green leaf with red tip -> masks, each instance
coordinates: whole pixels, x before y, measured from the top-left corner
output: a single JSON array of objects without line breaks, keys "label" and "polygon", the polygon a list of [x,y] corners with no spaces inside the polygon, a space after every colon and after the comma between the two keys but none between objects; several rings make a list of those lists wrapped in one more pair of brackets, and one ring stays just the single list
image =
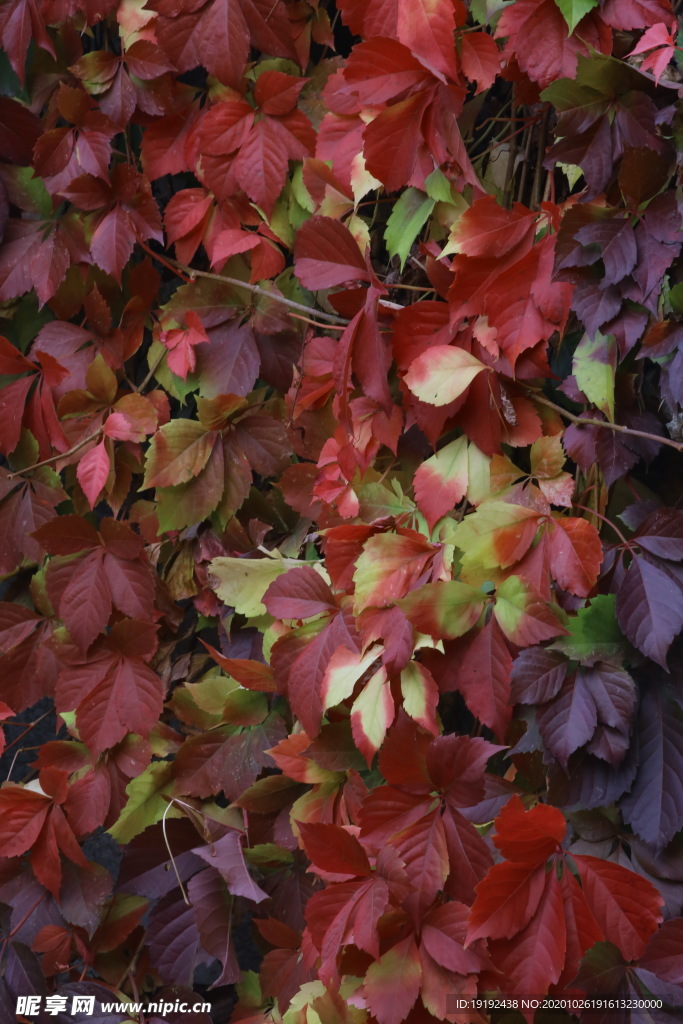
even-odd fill
[{"label": "green leaf with red tip", "polygon": [[463,435],[448,444],[420,465],[415,473],[414,482],[415,499],[431,530],[439,519],[460,502],[465,495],[475,504],[490,492],[488,459]]},{"label": "green leaf with red tip", "polygon": [[217,435],[209,431],[198,421],[186,419],[174,420],[162,427],[153,437],[147,455],[145,477],[142,488],[175,486],[189,481],[197,476],[206,465],[216,442]]},{"label": "green leaf with red tip", "polygon": [[378,1024],[400,1024],[407,1016],[417,999],[422,974],[419,953],[414,936],[410,935],[390,949],[369,967],[366,974],[363,991],[369,1007]]},{"label": "green leaf with red tip", "polygon": [[422,401],[435,406],[447,405],[459,398],[468,388],[477,375],[487,369],[486,365],[464,349],[447,345],[438,345],[428,349],[413,361],[404,379],[411,391]]},{"label": "green leaf with red tip", "polygon": [[508,639],[517,646],[524,647],[566,634],[566,630],[548,602],[543,599],[526,580],[518,576],[510,576],[499,585],[496,592],[496,601],[494,613],[499,624]]},{"label": "green leaf with red tip", "polygon": [[368,539],[357,562],[354,574],[355,594],[354,613],[358,613],[367,607],[385,607],[396,602],[429,578],[431,567],[439,547],[429,543],[423,535],[413,531],[404,530],[399,533],[376,534]]},{"label": "green leaf with red tip", "polygon": [[476,624],[486,604],[487,597],[481,590],[459,581],[439,581],[433,583],[429,583],[410,594],[400,602],[400,606],[411,623],[421,632],[438,639],[452,639],[463,635]]},{"label": "green leaf with red tip", "polygon": [[346,647],[339,647],[331,657],[326,668],[321,687],[322,709],[325,711],[347,699],[352,693],[357,683],[376,661],[380,653],[379,649],[375,647],[364,654]]},{"label": "green leaf with red tip", "polygon": [[354,703],[351,716],[351,723],[354,740],[370,767],[373,758],[382,743],[395,715],[395,708],[386,670],[383,666],[368,681]]},{"label": "green leaf with red tip", "polygon": [[435,681],[428,669],[419,662],[411,660],[401,673],[401,691],[403,699],[403,708],[410,717],[428,731],[435,735],[439,733],[435,713],[439,698],[439,692]]},{"label": "green leaf with red tip", "polygon": [[532,544],[537,534],[539,512],[524,506],[501,501],[485,501],[456,527],[454,538],[455,544],[462,552],[463,565],[475,565],[482,568],[506,568],[521,560]]}]

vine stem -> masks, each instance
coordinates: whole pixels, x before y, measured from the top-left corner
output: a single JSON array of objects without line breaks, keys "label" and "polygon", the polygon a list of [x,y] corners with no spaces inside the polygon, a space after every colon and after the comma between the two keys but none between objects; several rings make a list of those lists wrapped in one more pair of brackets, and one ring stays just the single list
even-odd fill
[{"label": "vine stem", "polygon": [[572,502],[572,507],[580,509],[598,518],[616,533],[625,547],[633,554],[633,546],[616,525],[599,512],[596,510],[575,502]]},{"label": "vine stem", "polygon": [[7,480],[12,480],[17,477],[21,477],[27,473],[41,467],[52,464],[67,458],[76,453],[92,441],[97,439],[103,434],[103,427],[99,427],[98,430],[84,438],[65,452],[57,454],[51,457],[24,468],[12,472],[7,475]]},{"label": "vine stem", "polygon": [[0,948],[0,957],[4,956],[5,951],[10,941],[19,931],[31,916],[43,900],[44,900],[47,894],[45,890],[20,921],[10,932],[4,939]]},{"label": "vine stem", "polygon": [[165,260],[184,273],[190,281],[198,277],[229,284],[247,291],[256,295],[262,296],[287,307],[308,315],[313,314],[318,318],[331,323],[345,325],[351,322],[344,318],[305,305],[280,295],[274,294],[257,285],[246,282],[239,279],[221,275],[206,271],[202,271],[191,268],[166,255]]},{"label": "vine stem", "polygon": [[[41,722],[50,714],[52,709],[50,709],[43,714],[37,719],[31,723],[10,743],[5,748],[5,753],[9,750],[23,739],[23,737]],[[7,725],[12,724],[17,725],[26,723],[4,723]]]},{"label": "vine stem", "polygon": [[591,425],[631,436],[653,441],[672,448],[677,451],[683,451],[683,443],[676,442],[672,439],[633,428],[620,424],[594,418],[577,416],[538,393],[536,389],[520,381],[516,383],[522,385],[533,397],[538,402],[556,411],[563,417],[579,426]]}]

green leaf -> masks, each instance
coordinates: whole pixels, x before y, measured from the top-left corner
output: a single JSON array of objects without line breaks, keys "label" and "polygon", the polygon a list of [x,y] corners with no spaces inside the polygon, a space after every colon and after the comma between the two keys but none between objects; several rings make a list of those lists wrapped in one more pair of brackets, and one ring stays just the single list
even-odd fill
[{"label": "green leaf", "polygon": [[578,23],[583,17],[598,5],[598,0],[555,0],[556,4],[563,16],[568,26],[568,35],[572,34]]},{"label": "green leaf", "polygon": [[463,635],[475,625],[486,603],[485,593],[458,580],[429,583],[412,592],[398,603],[411,623],[422,633],[438,638],[452,639]]},{"label": "green leaf", "polygon": [[[219,598],[226,604],[235,608],[235,611],[247,617],[253,617],[268,614],[262,600],[263,595],[272,582],[291,568],[312,564],[303,560],[283,558],[279,552],[274,552],[271,557],[259,559],[246,559],[220,556],[212,560],[210,567],[211,574],[215,579],[214,588]],[[313,562],[313,568],[320,564]]]},{"label": "green leaf", "polygon": [[425,180],[425,188],[428,196],[432,199],[438,202],[444,202],[452,204],[462,197],[455,195],[450,181],[439,168],[435,168]]},{"label": "green leaf", "polygon": [[143,489],[151,487],[175,487],[197,477],[206,465],[216,442],[216,434],[208,431],[199,421],[185,419],[176,419],[166,424],[153,436],[146,458],[146,469]]},{"label": "green leaf", "polygon": [[108,832],[121,845],[127,844],[136,836],[150,826],[160,821],[166,811],[166,819],[173,817],[182,817],[181,811],[170,805],[167,798],[173,794],[173,765],[165,760],[151,763],[140,775],[130,781],[126,789],[128,800],[118,819]]},{"label": "green leaf", "polygon": [[592,598],[590,605],[578,610],[576,615],[567,618],[566,625],[571,634],[556,641],[552,646],[566,654],[570,658],[588,665],[598,660],[608,660],[623,651],[624,639],[616,619],[616,595],[599,595]]},{"label": "green leaf", "polygon": [[614,391],[617,354],[616,341],[613,335],[605,336],[598,332],[592,340],[585,334],[575,351],[573,361],[573,370],[578,386],[590,401],[606,415],[612,423],[614,419]]},{"label": "green leaf", "polygon": [[394,206],[388,220],[384,236],[388,251],[391,257],[399,255],[402,269],[412,245],[433,209],[436,201],[417,189],[410,187],[405,190]]}]

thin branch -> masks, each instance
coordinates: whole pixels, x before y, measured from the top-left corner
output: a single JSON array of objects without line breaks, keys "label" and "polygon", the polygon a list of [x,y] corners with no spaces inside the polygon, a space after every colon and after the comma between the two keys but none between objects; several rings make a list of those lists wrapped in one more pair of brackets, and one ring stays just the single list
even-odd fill
[{"label": "thin branch", "polygon": [[168,840],[166,828],[166,815],[175,802],[171,799],[167,805],[162,816],[162,829],[163,837],[175,875],[183,897],[185,904],[189,906],[190,902],[179,874],[173,854]]},{"label": "thin branch", "polygon": [[[6,746],[4,751],[5,753],[22,740],[24,736],[34,728],[50,714],[52,709],[50,709],[32,722],[10,743]],[[22,725],[27,723],[17,722],[5,722],[5,726],[12,725]]]},{"label": "thin branch", "polygon": [[567,419],[579,426],[590,425],[595,426],[631,436],[653,441],[672,448],[677,451],[683,451],[683,443],[676,442],[672,439],[633,428],[624,425],[589,417],[575,415],[542,395],[534,388],[518,381],[532,396],[538,402],[554,410]]},{"label": "thin branch", "polygon": [[102,426],[98,430],[84,438],[65,452],[57,454],[51,457],[19,470],[15,470],[7,474],[7,479],[11,480],[24,475],[38,468],[58,462],[63,459],[67,459],[92,441],[98,439],[104,431]]},{"label": "thin branch", "polygon": [[157,370],[167,355],[168,350],[164,347],[155,361],[149,369],[149,370],[142,382],[136,390],[136,391],[141,394],[154,376]]},{"label": "thin branch", "polygon": [[[508,150],[508,160],[506,171],[504,189],[503,189],[507,208],[510,210],[514,196],[514,180],[516,172],[516,163],[519,140],[519,136],[513,132]],[[513,129],[516,122],[516,110],[513,105],[510,118],[510,128]]]},{"label": "thin branch", "polygon": [[283,305],[308,315],[313,314],[317,317],[332,323],[344,325],[349,324],[349,320],[317,309],[273,293],[257,285],[242,281],[238,279],[191,268],[170,257],[164,258],[180,270],[191,280],[200,277],[207,279],[229,284]]},{"label": "thin branch", "polygon": [[533,130],[534,126],[534,122],[530,122],[525,133],[523,146],[524,150],[521,165],[521,169],[520,180],[517,195],[517,201],[522,203],[526,185],[529,168],[529,161],[534,134]]},{"label": "thin branch", "polygon": [[114,987],[119,991],[122,991],[123,985],[128,977],[135,969],[140,956],[147,940],[147,933],[145,932],[141,938],[130,962]]},{"label": "thin branch", "polygon": [[154,252],[142,239],[138,238],[137,241],[141,248],[145,251],[154,259],[173,272],[185,283],[190,283],[191,278],[172,264],[176,261],[172,261],[167,256]]},{"label": "thin branch", "polygon": [[0,960],[4,955],[5,951],[10,941],[21,929],[47,895],[47,891],[44,891],[19,922],[9,933],[3,940],[2,945],[0,945]]},{"label": "thin branch", "polygon": [[322,329],[344,331],[347,327],[333,325],[319,322],[301,314],[292,312],[288,314],[293,318],[305,322]]},{"label": "thin branch", "polygon": [[530,207],[533,210],[538,210],[540,205],[541,195],[541,184],[544,160],[545,158],[547,130],[548,126],[550,111],[550,105],[547,105],[543,113],[539,134],[537,149],[537,155],[533,181],[532,185]]},{"label": "thin branch", "polygon": [[607,526],[612,529],[614,533],[618,536],[622,544],[633,554],[633,546],[614,522],[612,522],[599,512],[582,504],[572,502],[572,507],[580,509],[599,519]]}]

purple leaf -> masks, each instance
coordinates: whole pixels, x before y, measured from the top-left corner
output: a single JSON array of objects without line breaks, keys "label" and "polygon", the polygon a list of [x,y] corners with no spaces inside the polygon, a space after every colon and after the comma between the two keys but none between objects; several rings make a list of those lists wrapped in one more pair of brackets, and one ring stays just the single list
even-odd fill
[{"label": "purple leaf", "polygon": [[267,898],[267,894],[254,882],[248,872],[242,849],[240,833],[231,830],[219,840],[212,844],[195,848],[193,852],[203,859],[209,866],[217,870],[224,880],[230,893],[244,897],[257,903]]},{"label": "purple leaf", "polygon": [[660,980],[670,982],[676,985],[683,985],[683,918],[679,917],[665,922],[651,939],[645,952],[639,961],[639,966],[656,975]]},{"label": "purple leaf", "polygon": [[597,711],[585,673],[578,671],[574,677],[565,681],[557,697],[550,702],[537,709],[537,718],[540,731],[547,748],[565,767],[571,754],[590,740],[595,730],[598,720]]},{"label": "purple leaf", "polygon": [[573,308],[592,339],[600,328],[620,311],[622,303],[622,297],[618,288],[611,284],[606,288],[602,288],[602,280],[598,278],[583,278],[577,284],[573,300]]},{"label": "purple leaf", "polygon": [[170,984],[192,985],[195,967],[199,960],[206,960],[199,952],[200,936],[196,926],[193,906],[185,904],[179,889],[165,896],[154,908],[150,915],[148,928],[149,946],[152,962],[162,979]]},{"label": "purple leaf", "polygon": [[620,766],[615,767],[583,750],[576,753],[570,760],[566,771],[558,765],[551,765],[548,774],[548,801],[553,804],[570,810],[577,809],[589,810],[609,805],[627,791],[631,785],[637,769],[637,759],[632,745]]},{"label": "purple leaf", "polygon": [[635,647],[666,670],[666,656],[672,642],[683,626],[683,593],[662,569],[635,555],[617,595],[616,609],[617,619],[622,630]]},{"label": "purple leaf", "polygon": [[219,960],[223,968],[219,977],[212,986],[231,984],[240,980],[241,974],[231,939],[232,923],[232,906],[233,900],[220,874],[212,868],[206,868],[191,879],[188,884],[188,891],[195,913],[195,917],[203,948]]},{"label": "purple leaf", "polygon": [[643,548],[651,554],[667,560],[676,561],[683,561],[683,511],[672,508],[657,509],[642,522],[638,530],[635,539],[639,547]]},{"label": "purple leaf", "polygon": [[615,284],[631,273],[636,264],[637,250],[634,232],[629,220],[618,217],[611,217],[583,227],[576,232],[575,238],[583,245],[595,245],[600,248],[595,257],[602,259],[605,271],[603,280],[604,284]]},{"label": "purple leaf", "polygon": [[520,653],[513,664],[511,682],[511,699],[512,703],[539,704],[552,700],[558,693],[566,675],[568,662],[562,653],[536,646],[527,648]]},{"label": "purple leaf", "polygon": [[242,324],[237,320],[228,320],[214,327],[206,328],[210,344],[198,346],[196,353],[197,364],[195,374],[200,382],[200,394],[207,399],[222,394],[246,395],[253,387],[259,372],[260,358],[252,328],[249,324]]},{"label": "purple leaf", "polygon": [[638,739],[640,765],[630,793],[620,801],[624,818],[641,838],[658,850],[662,849],[680,828],[683,817],[683,720],[673,701],[660,691],[652,689],[644,694],[639,715]]}]

